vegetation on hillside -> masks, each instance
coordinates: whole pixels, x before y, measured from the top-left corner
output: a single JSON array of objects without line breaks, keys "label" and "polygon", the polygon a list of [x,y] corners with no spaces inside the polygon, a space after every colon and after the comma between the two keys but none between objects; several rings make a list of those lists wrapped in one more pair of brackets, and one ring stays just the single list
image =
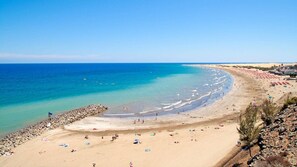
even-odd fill
[{"label": "vegetation on hillside", "polygon": [[297,97],[291,97],[293,98],[288,97],[284,104],[282,108],[282,110],[286,109],[289,105],[296,104],[297,104]]},{"label": "vegetation on hillside", "polygon": [[276,67],[277,66],[265,67],[251,66],[232,66],[238,68],[238,67],[243,68],[252,69],[256,69],[264,71],[274,70]]},{"label": "vegetation on hillside", "polygon": [[270,125],[274,120],[276,114],[278,113],[279,109],[271,100],[263,100],[265,101],[261,104],[260,108],[261,112],[261,118],[265,125]]},{"label": "vegetation on hillside", "polygon": [[[258,145],[262,151],[263,148],[270,149],[269,143],[264,148],[262,142],[268,140],[263,138],[263,134],[271,138],[271,141],[275,139],[272,135],[271,137],[267,129],[274,130],[278,132],[273,135],[279,134],[281,138],[285,136],[283,135],[292,136],[288,138],[293,140],[292,135],[295,136],[291,131],[285,131],[289,127],[284,127],[293,123],[296,118],[291,116],[290,119],[286,118],[287,122],[283,123],[282,119],[285,112],[296,112],[295,108],[292,109],[292,105],[297,107],[297,97],[288,98],[283,104],[283,106],[278,106],[270,100],[264,100],[260,106],[250,104],[246,109],[245,112],[240,115],[239,120],[239,126],[237,130],[240,136],[240,140],[244,144],[243,148],[249,150],[249,155],[253,158],[249,160],[249,163],[253,162],[258,155],[259,154],[255,154],[254,158],[251,154],[251,149],[254,145]],[[278,154],[264,157],[264,158],[258,165],[260,164],[264,167],[289,167],[292,162],[287,161],[289,156],[277,155]],[[273,148],[284,147],[281,145],[285,143],[280,143],[274,146],[272,142]],[[233,164],[233,166],[241,166],[240,160],[239,162]],[[281,141],[278,137],[274,140]],[[259,118],[264,122],[262,124]],[[297,130],[296,126],[294,130]]]},{"label": "vegetation on hillside", "polygon": [[237,128],[238,132],[240,135],[240,141],[242,141],[249,150],[250,156],[252,157],[250,148],[254,143],[257,138],[260,131],[260,126],[255,124],[257,123],[257,118],[259,110],[258,107],[251,104],[246,108],[246,109],[244,114],[240,115],[239,120],[239,128]]}]

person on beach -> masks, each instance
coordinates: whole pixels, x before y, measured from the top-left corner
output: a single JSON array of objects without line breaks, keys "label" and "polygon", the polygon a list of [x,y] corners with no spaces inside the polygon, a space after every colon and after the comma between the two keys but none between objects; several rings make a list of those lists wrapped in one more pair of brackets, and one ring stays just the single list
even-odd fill
[{"label": "person on beach", "polygon": [[48,112],[48,117],[51,121],[51,118],[53,114],[54,113]]}]

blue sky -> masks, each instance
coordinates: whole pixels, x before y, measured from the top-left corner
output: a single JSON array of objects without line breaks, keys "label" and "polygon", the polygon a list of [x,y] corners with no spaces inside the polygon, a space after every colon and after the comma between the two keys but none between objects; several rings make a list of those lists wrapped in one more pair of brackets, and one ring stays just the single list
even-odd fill
[{"label": "blue sky", "polygon": [[33,0],[0,0],[0,63],[22,62],[26,63],[31,62],[269,62],[291,62],[297,60],[297,0],[291,0],[155,0]]}]

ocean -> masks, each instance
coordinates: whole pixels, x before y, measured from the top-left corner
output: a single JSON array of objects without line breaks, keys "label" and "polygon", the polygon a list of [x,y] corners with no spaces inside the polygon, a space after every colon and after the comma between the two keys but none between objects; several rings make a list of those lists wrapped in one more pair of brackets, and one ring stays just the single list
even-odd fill
[{"label": "ocean", "polygon": [[174,114],[180,112],[186,112],[212,102],[221,97],[231,89],[233,80],[229,74],[220,70],[201,67],[194,67],[187,64],[165,64],[159,63],[143,64],[139,63],[131,64],[107,64],[0,64],[0,134],[4,134],[21,128],[42,119],[47,118],[48,112],[57,113],[77,108],[91,104],[102,104],[110,108],[103,116],[108,117],[127,117],[152,116],[158,113],[159,115],[168,114]]}]

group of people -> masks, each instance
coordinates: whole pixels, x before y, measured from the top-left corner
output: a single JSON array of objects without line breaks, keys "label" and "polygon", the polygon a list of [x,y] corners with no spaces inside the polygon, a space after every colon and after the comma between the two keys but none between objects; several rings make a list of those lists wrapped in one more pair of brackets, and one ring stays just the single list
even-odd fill
[{"label": "group of people", "polygon": [[139,119],[135,120],[134,119],[133,124],[135,124],[138,122],[141,122],[143,125],[145,123],[144,119],[141,120]]}]

